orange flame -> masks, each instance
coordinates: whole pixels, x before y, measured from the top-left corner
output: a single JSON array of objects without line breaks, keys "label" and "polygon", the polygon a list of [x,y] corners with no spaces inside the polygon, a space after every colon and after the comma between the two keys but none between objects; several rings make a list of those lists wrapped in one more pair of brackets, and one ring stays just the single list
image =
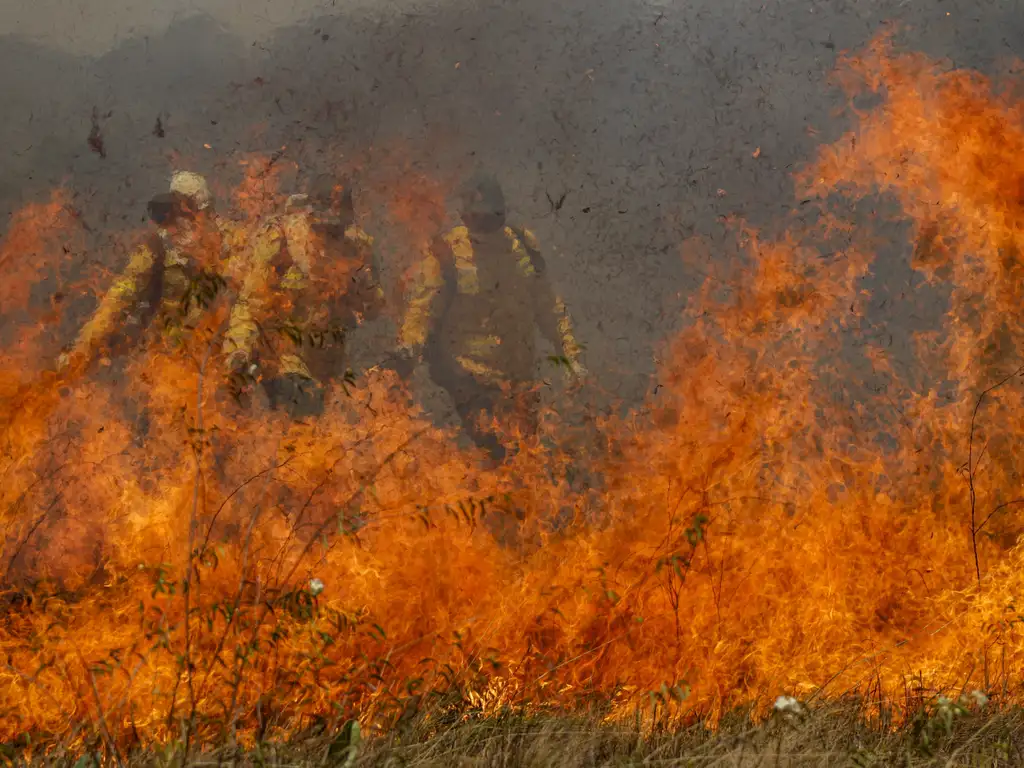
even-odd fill
[{"label": "orange flame", "polygon": [[[994,365],[980,347],[996,334],[1018,339],[1019,216],[1024,122],[1020,107],[971,73],[943,72],[922,57],[893,54],[884,39],[845,65],[849,84],[886,92],[849,135],[824,150],[800,180],[812,193],[894,194],[904,213],[935,246],[928,274],[951,282],[950,310],[919,363],[943,366],[925,387],[909,388],[895,361],[872,345],[863,353],[889,388],[873,398],[854,386],[849,340],[864,324],[878,236],[824,212],[815,231],[769,241],[739,228],[747,259],[729,280],[709,278],[687,312],[687,327],[671,341],[656,397],[629,417],[597,422],[603,450],[581,459],[572,449],[572,421],[551,411],[505,467],[485,471],[421,413],[390,373],[374,373],[348,394],[338,387],[323,419],[306,424],[235,407],[219,388],[221,360],[210,353],[225,309],[213,311],[181,355],[154,344],[133,363],[131,381],[150,418],[142,441],[99,383],[85,382],[46,417],[50,440],[6,457],[0,507],[4,527],[3,582],[18,586],[0,630],[0,741],[32,732],[31,748],[100,743],[110,750],[187,735],[194,744],[289,735],[355,718],[382,728],[418,706],[465,716],[516,707],[602,708],[613,718],[659,703],[679,717],[717,717],[737,705],[765,708],[779,692],[808,698],[854,693],[903,715],[932,691],[977,686],[1007,702],[1021,700],[1010,673],[1024,654],[1016,597],[1022,590],[1022,551],[1016,546],[1022,402],[1012,379],[977,401]],[[440,217],[439,193],[427,205],[391,206],[394,227]],[[942,382],[953,382],[960,397],[945,397]]]}]

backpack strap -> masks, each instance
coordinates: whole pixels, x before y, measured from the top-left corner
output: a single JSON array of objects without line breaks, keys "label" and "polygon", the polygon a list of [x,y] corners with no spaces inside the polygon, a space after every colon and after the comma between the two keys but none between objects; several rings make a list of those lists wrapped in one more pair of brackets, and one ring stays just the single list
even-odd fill
[{"label": "backpack strap", "polygon": [[164,281],[166,266],[166,250],[163,240],[158,232],[152,234],[147,240],[147,246],[153,254],[153,262],[146,279],[146,284],[140,295],[140,299],[144,304],[145,309],[139,314],[140,329],[147,328],[160,309],[164,292]]}]

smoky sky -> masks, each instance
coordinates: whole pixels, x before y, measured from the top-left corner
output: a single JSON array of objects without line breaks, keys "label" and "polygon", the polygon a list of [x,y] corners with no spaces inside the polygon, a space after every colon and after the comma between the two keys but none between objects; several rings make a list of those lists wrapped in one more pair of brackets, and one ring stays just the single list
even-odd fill
[{"label": "smoky sky", "polygon": [[[37,13],[68,13],[65,20],[46,24],[26,8],[1,14],[0,83],[5,115],[0,125],[0,214],[44,197],[55,184],[67,183],[86,222],[97,232],[140,226],[148,198],[164,188],[170,167],[181,162],[214,177],[236,173],[239,154],[288,148],[289,158],[313,170],[334,154],[364,155],[369,147],[402,146],[422,171],[452,173],[484,166],[502,178],[512,215],[535,230],[549,254],[550,271],[575,316],[590,368],[601,371],[606,387],[629,398],[646,390],[658,344],[670,333],[700,274],[679,253],[688,237],[705,237],[712,253],[724,240],[723,216],[742,216],[755,225],[770,227],[794,207],[791,173],[848,125],[841,95],[828,80],[838,56],[898,22],[900,46],[993,72],[1024,48],[1022,2],[711,0],[679,2],[620,0],[540,0],[433,3],[429,5],[317,3],[324,15],[297,21],[284,12],[254,19],[256,5],[219,2],[177,4],[173,14],[147,14],[145,3],[75,3],[50,0]],[[895,268],[877,279],[895,289],[910,277]],[[125,258],[110,248],[96,256],[113,267]],[[133,32],[132,17],[158,19]],[[362,177],[367,183],[380,168],[367,167]]]}]

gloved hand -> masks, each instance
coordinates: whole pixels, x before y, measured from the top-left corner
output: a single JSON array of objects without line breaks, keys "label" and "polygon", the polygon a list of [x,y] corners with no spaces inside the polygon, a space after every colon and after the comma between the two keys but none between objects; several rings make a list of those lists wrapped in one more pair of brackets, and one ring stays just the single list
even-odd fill
[{"label": "gloved hand", "polygon": [[551,362],[555,363],[557,367],[561,369],[566,381],[570,383],[581,383],[584,378],[588,375],[588,371],[579,360],[571,358],[566,355],[548,358]]}]

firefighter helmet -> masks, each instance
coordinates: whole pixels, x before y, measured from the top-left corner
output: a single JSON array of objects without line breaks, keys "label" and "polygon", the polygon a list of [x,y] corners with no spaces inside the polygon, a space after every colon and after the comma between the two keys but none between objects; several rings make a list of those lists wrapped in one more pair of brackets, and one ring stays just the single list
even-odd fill
[{"label": "firefighter helmet", "polygon": [[481,231],[494,231],[504,227],[506,218],[506,202],[502,188],[497,178],[490,174],[480,172],[471,177],[462,189],[461,200],[461,214],[463,221],[470,230]]},{"label": "firefighter helmet", "polygon": [[200,211],[207,209],[212,205],[213,200],[208,183],[204,177],[198,173],[187,171],[176,171],[172,176],[169,191],[180,195],[185,198]]}]

